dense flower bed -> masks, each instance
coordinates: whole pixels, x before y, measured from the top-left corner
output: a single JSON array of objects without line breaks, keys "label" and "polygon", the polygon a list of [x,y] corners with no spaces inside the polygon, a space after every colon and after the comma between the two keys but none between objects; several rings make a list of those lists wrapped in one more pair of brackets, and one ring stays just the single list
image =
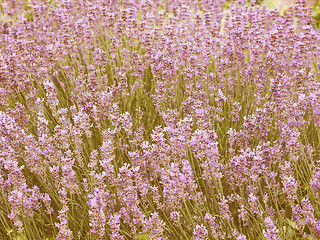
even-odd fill
[{"label": "dense flower bed", "polygon": [[320,146],[320,31],[314,28],[310,10],[301,2],[281,15],[262,6],[246,4],[243,0],[232,2],[226,12],[224,0],[120,1],[63,0],[38,3],[31,1],[13,0],[1,5],[0,52],[0,239],[267,239],[320,239],[320,164],[319,160]]}]

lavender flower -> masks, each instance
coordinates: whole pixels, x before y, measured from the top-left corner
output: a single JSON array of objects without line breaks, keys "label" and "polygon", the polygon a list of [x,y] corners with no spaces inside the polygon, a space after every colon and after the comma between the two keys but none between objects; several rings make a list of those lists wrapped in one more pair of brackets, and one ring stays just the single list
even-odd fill
[{"label": "lavender flower", "polygon": [[279,233],[279,231],[275,225],[270,217],[266,217],[265,220],[265,222],[266,230],[263,230],[264,236],[266,239],[271,240],[276,239],[280,239],[278,235]]},{"label": "lavender flower", "polygon": [[318,159],[319,151],[320,100],[319,95],[320,38],[319,30],[314,27],[310,11],[302,0],[282,14],[253,2],[247,4],[242,0],[232,2],[205,0],[146,1],[142,0],[119,1],[67,0],[60,1],[17,0],[1,3],[0,44],[0,174],[2,234],[8,233],[7,238],[58,238],[135,239],[147,235],[153,239],[255,239],[263,235],[269,240],[291,235],[288,223],[304,237],[319,238],[319,192],[320,180]]}]

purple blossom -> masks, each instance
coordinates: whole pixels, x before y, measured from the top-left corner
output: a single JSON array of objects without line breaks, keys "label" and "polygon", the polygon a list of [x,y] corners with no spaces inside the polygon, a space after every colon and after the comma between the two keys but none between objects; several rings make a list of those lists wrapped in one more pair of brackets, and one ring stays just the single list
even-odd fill
[{"label": "purple blossom", "polygon": [[196,225],[196,226],[193,231],[193,235],[195,240],[202,240],[207,239],[207,235],[208,233],[207,229],[203,226],[205,225]]},{"label": "purple blossom", "polygon": [[[318,215],[320,176],[317,159],[319,152],[318,138],[320,122],[319,75],[320,57],[319,30],[314,28],[310,11],[301,0],[282,15],[252,1],[248,4],[241,0],[231,2],[206,0],[145,1],[141,0],[119,1],[67,0],[52,2],[14,0],[1,5],[3,18],[0,25],[0,141],[0,160],[1,218],[10,238],[30,237],[28,233],[47,238],[47,232],[57,230],[56,239],[66,239],[90,237],[101,239],[137,239],[141,233],[152,239],[250,239],[263,234],[266,239],[277,239],[288,234],[287,224],[291,223],[301,236],[319,238],[320,225]],[[34,230],[27,229],[29,221],[36,224]],[[88,215],[88,218],[79,218],[79,214]]]},{"label": "purple blossom", "polygon": [[266,239],[271,240],[275,239],[279,239],[279,237],[278,235],[280,231],[277,229],[276,225],[275,225],[270,217],[266,217],[264,222],[265,222],[266,229],[264,231],[263,229],[264,236]]}]

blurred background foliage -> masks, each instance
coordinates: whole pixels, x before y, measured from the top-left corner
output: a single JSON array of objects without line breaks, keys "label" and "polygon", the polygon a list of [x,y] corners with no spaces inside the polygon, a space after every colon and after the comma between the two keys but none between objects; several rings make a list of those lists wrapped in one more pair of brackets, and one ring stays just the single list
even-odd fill
[{"label": "blurred background foliage", "polygon": [[[318,28],[320,27],[320,0],[318,0],[317,4],[314,6],[313,11],[313,16],[315,23],[314,21],[314,25],[317,29]],[[260,5],[265,5],[269,8],[275,8],[278,0],[255,0],[256,3]],[[228,9],[230,4],[232,1],[232,0],[230,1],[226,1],[224,5],[225,8]],[[248,4],[251,4],[249,3],[253,1],[247,0]],[[285,10],[284,10],[280,12],[282,15]]]},{"label": "blurred background foliage", "polygon": [[313,16],[315,20],[315,23],[314,24],[316,28],[319,28],[320,26],[320,1],[318,0],[317,4],[314,8],[313,10],[314,10]]},{"label": "blurred background foliage", "polygon": [[[4,12],[4,8],[7,7],[8,9],[8,4],[6,1],[0,0],[0,23],[4,23],[9,22],[13,20],[15,20],[10,17]],[[21,10],[24,12],[24,17],[31,21],[32,17],[32,9],[33,7],[30,0],[24,0],[25,4],[23,5]],[[320,27],[320,0],[318,0],[317,4],[314,6],[313,11],[313,15],[312,15],[315,21],[314,24],[315,27],[318,28]],[[254,1],[258,4],[261,5],[265,4],[268,8],[275,8],[278,0],[247,0],[247,3],[250,4],[250,2]],[[233,0],[226,0],[224,6],[225,9],[228,9],[230,4]],[[48,1],[55,3],[53,4],[57,3],[53,0]],[[280,12],[282,15],[285,10],[284,10]]]},{"label": "blurred background foliage", "polygon": [[[314,24],[315,27],[318,28],[320,27],[320,0],[318,0],[317,4],[314,6],[313,11],[313,15],[312,15],[315,21]],[[259,4],[264,4],[269,8],[274,8],[276,5],[277,4],[277,0],[257,0],[255,1]],[[283,12],[282,13],[283,15]]]}]

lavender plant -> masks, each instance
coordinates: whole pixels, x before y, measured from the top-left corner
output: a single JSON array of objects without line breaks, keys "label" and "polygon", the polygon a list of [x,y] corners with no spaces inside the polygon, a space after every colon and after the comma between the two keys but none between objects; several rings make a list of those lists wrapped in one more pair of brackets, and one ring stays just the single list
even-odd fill
[{"label": "lavender plant", "polygon": [[319,163],[320,143],[320,48],[319,29],[314,28],[310,9],[301,0],[282,15],[265,7],[239,0],[226,4],[224,0],[124,1],[93,1],[89,0],[37,1],[16,0],[1,2],[0,51],[0,233],[1,239],[259,239],[320,239],[320,167]]}]

